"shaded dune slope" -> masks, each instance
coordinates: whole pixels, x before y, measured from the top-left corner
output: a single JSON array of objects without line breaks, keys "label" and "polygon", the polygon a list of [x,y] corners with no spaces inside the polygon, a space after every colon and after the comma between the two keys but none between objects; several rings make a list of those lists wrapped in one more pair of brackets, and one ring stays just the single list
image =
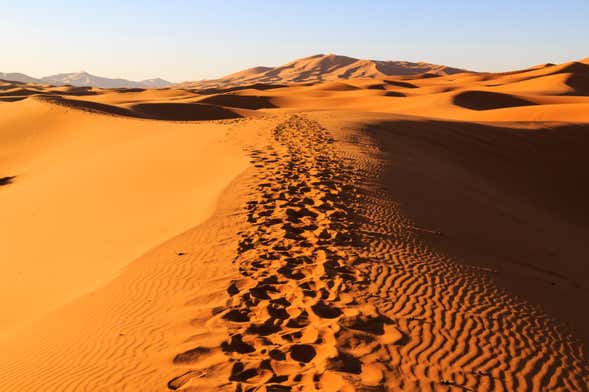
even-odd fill
[{"label": "shaded dune slope", "polygon": [[238,118],[242,116],[234,112],[218,106],[196,103],[143,103],[130,106],[132,110],[146,118],[168,120],[194,121],[197,120],[212,120]]},{"label": "shaded dune slope", "polygon": [[453,98],[455,104],[462,107],[474,110],[486,110],[511,107],[534,105],[535,103],[511,95],[493,92],[483,91],[468,91],[456,94]]},{"label": "shaded dune slope", "polygon": [[271,101],[271,97],[263,96],[238,95],[232,94],[226,94],[224,95],[213,95],[200,100],[199,102],[229,107],[248,109],[253,109],[253,110],[265,108],[277,108]]},{"label": "shaded dune slope", "polygon": [[589,189],[586,185],[588,179],[584,169],[589,163],[585,152],[589,146],[589,128],[585,125],[562,125],[533,130],[452,122],[416,122],[392,120],[375,123],[368,119],[370,133],[397,164],[388,170],[383,180],[403,209],[403,213],[419,227],[431,228],[431,235],[424,231],[426,243],[459,261],[488,269],[499,282],[511,291],[535,304],[540,304],[551,314],[571,327],[586,345],[589,340],[589,318],[578,312],[577,304],[588,300],[588,289],[581,276],[586,276],[588,268],[577,260],[583,259],[586,249],[583,238],[589,235],[589,211],[586,204]]},{"label": "shaded dune slope", "polygon": [[69,99],[55,96],[47,96],[42,98],[43,99],[53,103],[78,109],[99,113],[132,117],[161,120],[184,121],[207,120],[213,120],[237,118],[242,116],[232,111],[217,106],[197,103],[172,103],[168,102],[154,103],[140,103],[132,105],[129,108],[95,102]]}]

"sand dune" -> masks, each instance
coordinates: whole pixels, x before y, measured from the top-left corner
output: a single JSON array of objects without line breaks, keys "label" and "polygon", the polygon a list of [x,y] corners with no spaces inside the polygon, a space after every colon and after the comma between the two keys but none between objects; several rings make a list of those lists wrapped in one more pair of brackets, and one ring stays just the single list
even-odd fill
[{"label": "sand dune", "polygon": [[383,64],[333,56],[316,56],[275,69],[255,68],[231,75],[226,84],[153,89],[107,89],[0,82],[0,208],[3,274],[0,278],[0,391],[163,391],[584,391],[589,382],[587,357],[589,320],[582,307],[588,300],[586,255],[589,232],[588,185],[589,109],[587,60],[500,73],[447,72],[428,65],[404,65],[421,74],[391,76]]},{"label": "sand dune", "polygon": [[169,102],[159,102],[137,103],[128,105],[123,107],[84,100],[78,100],[68,99],[61,97],[44,97],[43,99],[53,103],[92,112],[150,119],[180,121],[211,120],[228,119],[242,117],[233,111],[217,106],[197,103]]},{"label": "sand dune", "polygon": [[222,86],[226,87],[231,86],[250,85],[258,83],[270,84],[313,83],[332,80],[363,78],[380,78],[392,75],[413,75],[417,74],[429,76],[452,74],[465,71],[455,68],[422,62],[416,63],[404,61],[389,61],[367,60],[332,54],[321,54],[299,59],[278,67],[256,67],[228,75],[219,79],[193,82],[183,82],[177,86],[185,88],[203,89]]},{"label": "sand dune", "polygon": [[[100,116],[37,100],[27,100],[0,107],[3,151],[0,160],[0,174],[13,177],[11,184],[4,185],[0,197],[4,206],[1,215],[3,223],[0,235],[3,240],[2,308],[1,330],[10,329],[108,281],[130,260],[137,257],[151,247],[203,220],[214,208],[217,195],[236,174],[243,170],[246,161],[239,149],[222,143],[227,126],[223,124],[202,126],[154,122],[107,116]],[[220,161],[224,164],[204,171],[194,171],[200,166]],[[228,161],[222,154],[231,152],[231,157]],[[16,303],[10,299],[15,295],[21,299]]]},{"label": "sand dune", "polygon": [[487,110],[511,107],[526,106],[534,105],[534,103],[512,95],[486,91],[482,91],[470,90],[472,91],[467,91],[454,95],[453,100],[456,105],[473,110]]},{"label": "sand dune", "polygon": [[218,95],[211,95],[199,101],[200,102],[229,107],[249,109],[276,108],[276,107],[271,101],[271,97],[230,94],[220,94]]}]

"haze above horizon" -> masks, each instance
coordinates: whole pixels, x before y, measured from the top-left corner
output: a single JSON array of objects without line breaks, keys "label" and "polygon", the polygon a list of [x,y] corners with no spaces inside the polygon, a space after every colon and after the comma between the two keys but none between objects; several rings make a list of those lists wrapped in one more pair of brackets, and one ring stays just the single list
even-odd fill
[{"label": "haze above horizon", "polygon": [[555,2],[549,1],[493,1],[485,4],[452,0],[443,3],[435,1],[410,2],[370,1],[358,6],[358,2],[300,1],[295,4],[273,4],[260,1],[229,1],[222,4],[212,1],[105,1],[82,4],[71,1],[21,1],[17,3],[0,0],[3,16],[0,33],[4,38],[4,54],[0,66],[1,72],[21,72],[36,77],[83,69],[93,74],[139,80],[160,77],[173,81],[209,79],[255,66],[276,66],[295,59],[321,53],[333,53],[365,59],[420,61],[480,71],[503,71],[548,62],[560,63],[589,56],[588,36],[589,2],[574,0]]}]

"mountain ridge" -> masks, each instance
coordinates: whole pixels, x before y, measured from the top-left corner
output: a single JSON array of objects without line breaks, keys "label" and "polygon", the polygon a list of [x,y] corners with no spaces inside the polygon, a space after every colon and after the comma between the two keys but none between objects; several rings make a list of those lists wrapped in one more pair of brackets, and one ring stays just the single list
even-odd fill
[{"label": "mountain ridge", "polygon": [[173,83],[161,78],[155,78],[136,81],[120,78],[111,78],[103,77],[91,74],[85,71],[55,74],[39,78],[35,78],[25,74],[19,73],[8,73],[0,72],[0,79],[11,81],[27,83],[46,84],[59,86],[70,85],[80,87],[115,88],[161,88],[171,86]]}]

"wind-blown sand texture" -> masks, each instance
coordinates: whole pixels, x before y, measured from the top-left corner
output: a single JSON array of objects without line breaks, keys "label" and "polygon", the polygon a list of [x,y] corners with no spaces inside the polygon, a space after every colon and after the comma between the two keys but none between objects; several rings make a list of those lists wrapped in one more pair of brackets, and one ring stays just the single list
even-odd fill
[{"label": "wind-blown sand texture", "polygon": [[589,336],[587,265],[589,173],[589,65],[584,61],[538,67],[509,73],[395,76],[327,80],[315,84],[235,85],[225,88],[103,89],[0,82],[0,189],[2,254],[0,348],[0,391],[168,391],[586,391],[589,380],[586,349]]}]

